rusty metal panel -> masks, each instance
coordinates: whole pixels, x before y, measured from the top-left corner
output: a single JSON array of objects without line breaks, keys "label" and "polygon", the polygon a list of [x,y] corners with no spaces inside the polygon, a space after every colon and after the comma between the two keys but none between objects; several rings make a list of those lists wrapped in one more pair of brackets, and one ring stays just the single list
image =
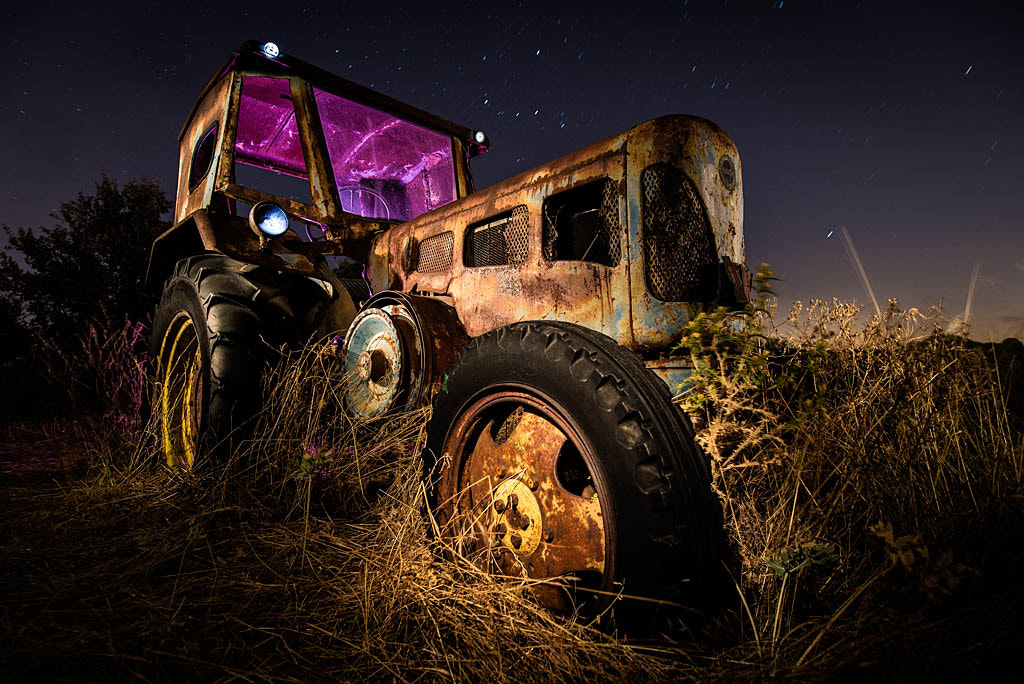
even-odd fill
[{"label": "rusty metal panel", "polygon": [[[227,101],[230,90],[230,79],[224,79],[215,84],[201,101],[195,107],[194,114],[182,132],[180,143],[178,178],[174,220],[176,224],[193,212],[209,205],[216,172],[220,166],[227,123]],[[188,178],[193,152],[201,137],[214,123],[218,123],[218,136],[220,140],[215,147],[216,151],[207,177],[190,192],[188,186]]]},{"label": "rusty metal panel", "polygon": [[[521,320],[561,320],[586,326],[608,335],[625,346],[632,346],[629,313],[629,287],[625,264],[625,239],[614,242],[620,251],[615,267],[583,261],[552,261],[544,257],[542,246],[542,209],[545,197],[607,177],[618,194],[613,203],[619,226],[626,226],[625,199],[621,194],[625,170],[624,146],[627,138],[621,134],[534,170],[527,172],[407,223],[392,232],[388,239],[392,254],[390,276],[402,289],[450,295],[467,331],[472,337]],[[466,229],[500,216],[521,214],[525,209],[527,245],[519,247],[515,263],[470,268],[464,253]],[[395,256],[411,241],[421,248],[432,236],[447,232],[454,233],[452,262],[450,270],[430,273],[399,265]],[[383,272],[375,276],[382,281]]]},{"label": "rusty metal panel", "polygon": [[333,170],[330,161],[324,137],[322,124],[311,86],[301,79],[293,78],[290,82],[291,93],[311,189],[312,202],[318,218],[326,220],[331,217],[340,216],[342,212]]},{"label": "rusty metal panel", "polygon": [[685,391],[685,387],[689,382],[694,369],[688,358],[676,356],[657,359],[649,359],[644,361],[645,367],[656,374],[666,384],[673,395],[677,395]]},{"label": "rusty metal panel", "polygon": [[224,132],[221,144],[221,153],[217,169],[216,182],[213,189],[218,192],[231,183],[234,175],[234,150],[238,126],[238,115],[240,107],[242,78],[240,74],[234,73],[227,79],[230,83],[226,107]]},{"label": "rusty metal panel", "polygon": [[651,293],[647,285],[643,223],[644,197],[642,178],[644,170],[656,164],[669,164],[680,171],[693,185],[702,202],[715,242],[713,252],[721,262],[726,256],[732,262],[744,264],[742,180],[739,155],[734,143],[720,127],[704,119],[679,115],[659,118],[640,125],[629,131],[627,180],[629,265],[631,289],[632,318],[636,347],[641,350],[665,350],[673,344],[686,322],[708,305],[708,301],[682,302],[666,302]]},{"label": "rusty metal panel", "polygon": [[[673,116],[654,120],[475,194],[395,228],[378,245],[392,254],[387,268],[370,269],[377,282],[388,287],[450,295],[470,335],[476,336],[516,321],[554,319],[580,324],[608,335],[622,345],[638,351],[664,351],[674,343],[686,322],[709,304],[706,291],[692,295],[692,301],[664,301],[690,298],[691,292],[679,288],[675,279],[708,273],[696,262],[687,270],[686,255],[698,247],[692,231],[648,236],[665,241],[654,264],[649,245],[644,244],[642,173],[653,165],[668,165],[685,179],[705,233],[705,253],[698,260],[711,262],[711,278],[721,262],[743,263],[742,190],[738,152],[729,137],[713,123],[693,117]],[[554,261],[544,254],[542,212],[546,198],[603,178],[612,180],[622,233],[619,254],[606,266],[579,260]],[[507,214],[519,206],[528,211],[526,258],[515,264],[469,268],[464,250],[466,230]],[[454,234],[451,268],[416,270],[414,262],[400,258],[434,235],[446,232]],[[657,268],[662,289],[652,293],[646,268]],[[664,208],[676,221],[685,207]],[[683,377],[673,369],[672,378]]]}]

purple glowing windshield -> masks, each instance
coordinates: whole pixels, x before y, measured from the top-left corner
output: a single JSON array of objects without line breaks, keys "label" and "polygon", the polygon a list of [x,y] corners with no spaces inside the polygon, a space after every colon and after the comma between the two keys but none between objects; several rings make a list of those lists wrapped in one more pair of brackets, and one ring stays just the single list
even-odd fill
[{"label": "purple glowing windshield", "polygon": [[302,178],[306,178],[306,168],[292,103],[290,86],[288,79],[261,77],[244,77],[242,89],[235,149],[236,160]]},{"label": "purple glowing windshield", "polygon": [[434,132],[382,112],[318,89],[314,90],[343,210],[372,218],[408,220],[455,199],[455,182],[451,138]]}]

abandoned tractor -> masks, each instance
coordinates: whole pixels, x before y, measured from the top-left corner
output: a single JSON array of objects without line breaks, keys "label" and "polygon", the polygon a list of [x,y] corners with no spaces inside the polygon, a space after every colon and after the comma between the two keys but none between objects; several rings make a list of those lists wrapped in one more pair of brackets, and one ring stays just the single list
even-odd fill
[{"label": "abandoned tractor", "polygon": [[[202,90],[182,129],[174,227],[154,241],[147,282],[163,287],[151,342],[160,443],[168,466],[184,468],[232,448],[260,407],[260,382],[270,347],[296,347],[342,334],[341,355],[347,372],[346,411],[365,417],[432,405],[425,459],[432,506],[444,533],[488,567],[507,575],[559,580],[538,585],[538,599],[554,610],[603,610],[616,595],[638,595],[692,604],[707,594],[716,570],[720,515],[710,487],[709,463],[694,443],[693,427],[672,399],[690,369],[668,353],[689,320],[708,307],[742,305],[748,298],[742,227],[742,188],[738,150],[725,132],[707,120],[685,116],[660,117],[483,190],[475,191],[468,162],[488,149],[488,137],[314,67],[267,44],[252,42],[237,50]],[[356,266],[356,278],[341,278],[339,265]]]}]

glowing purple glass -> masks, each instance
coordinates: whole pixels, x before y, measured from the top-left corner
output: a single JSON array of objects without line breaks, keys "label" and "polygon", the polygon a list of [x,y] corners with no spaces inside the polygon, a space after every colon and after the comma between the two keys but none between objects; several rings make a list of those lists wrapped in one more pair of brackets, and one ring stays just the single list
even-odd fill
[{"label": "glowing purple glass", "polygon": [[[343,210],[366,217],[406,221],[454,200],[456,196],[452,141],[449,137],[319,89],[313,89],[323,125],[327,146]],[[237,161],[304,179],[308,178],[287,78],[244,77],[243,81],[234,155]]]},{"label": "glowing purple glass", "polygon": [[306,179],[306,168],[292,103],[290,86],[288,79],[261,77],[244,77],[242,88],[235,148],[235,159],[241,162]]},{"label": "glowing purple glass", "polygon": [[407,220],[454,200],[455,196],[455,180],[451,138],[426,129],[371,108],[318,89],[313,89],[324,129],[327,146],[344,210],[371,218]]}]

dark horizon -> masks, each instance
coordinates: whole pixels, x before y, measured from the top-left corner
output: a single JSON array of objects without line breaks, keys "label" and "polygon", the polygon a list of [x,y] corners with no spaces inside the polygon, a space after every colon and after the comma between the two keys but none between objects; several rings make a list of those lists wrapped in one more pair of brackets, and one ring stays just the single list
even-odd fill
[{"label": "dark horizon", "polygon": [[473,163],[480,188],[665,113],[686,113],[706,117],[723,126],[737,142],[743,163],[747,265],[772,264],[782,307],[795,297],[867,301],[860,279],[837,238],[844,225],[856,245],[881,306],[890,296],[923,311],[943,298],[948,317],[962,312],[975,262],[982,262],[972,312],[972,336],[981,339],[1024,336],[1024,228],[1015,204],[1024,184],[1014,160],[1024,159],[1022,56],[1014,33],[1024,11],[989,2],[968,10],[962,5],[917,7],[863,2],[839,5],[793,2],[712,3],[629,3],[615,16],[593,14],[587,4],[538,4],[493,10],[486,5],[369,10],[352,3],[325,9],[254,3],[233,6],[106,6],[97,10],[67,3],[9,8],[5,30],[12,62],[3,75],[9,96],[2,108],[4,149],[17,161],[4,169],[3,222],[11,227],[53,225],[48,214],[81,191],[89,194],[102,171],[122,182],[145,176],[156,177],[173,198],[178,131],[200,88],[231,50],[248,39],[275,40],[285,52],[490,135],[491,151]]}]

